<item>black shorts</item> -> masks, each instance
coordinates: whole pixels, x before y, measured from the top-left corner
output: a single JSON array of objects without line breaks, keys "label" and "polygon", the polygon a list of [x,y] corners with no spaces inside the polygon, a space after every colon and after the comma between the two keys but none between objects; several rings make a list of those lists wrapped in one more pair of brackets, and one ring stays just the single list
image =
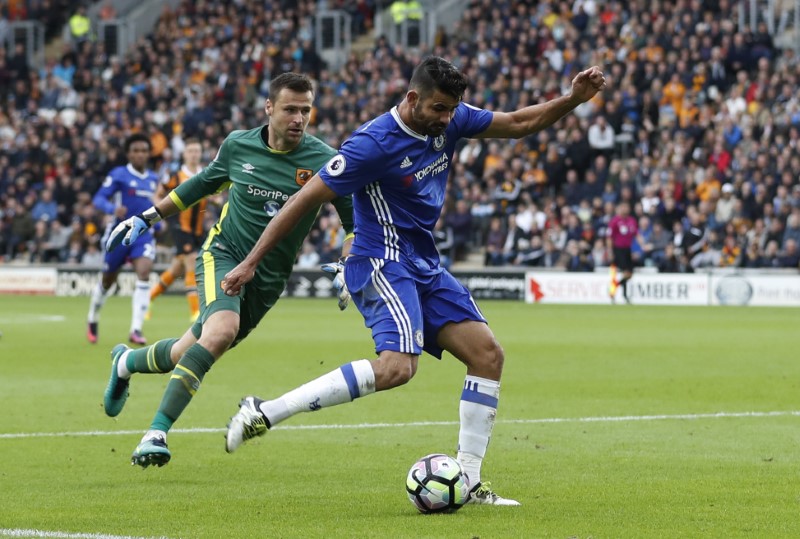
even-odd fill
[{"label": "black shorts", "polygon": [[173,241],[178,255],[183,255],[191,253],[196,253],[202,245],[205,238],[205,236],[188,233],[176,226],[172,230]]},{"label": "black shorts", "polygon": [[613,247],[613,261],[618,270],[623,271],[633,271],[634,266],[631,252],[631,248],[623,248]]}]

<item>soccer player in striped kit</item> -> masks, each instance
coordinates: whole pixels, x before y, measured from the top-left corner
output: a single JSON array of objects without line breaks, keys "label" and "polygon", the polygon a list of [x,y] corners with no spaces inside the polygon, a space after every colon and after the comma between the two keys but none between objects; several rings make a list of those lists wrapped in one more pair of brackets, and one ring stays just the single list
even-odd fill
[{"label": "soccer player in striped kit", "polygon": [[519,505],[517,501],[497,495],[481,477],[481,468],[496,416],[504,353],[467,289],[441,265],[432,232],[442,209],[456,143],[461,138],[520,138],[546,128],[605,87],[604,75],[596,66],[580,73],[573,79],[571,94],[509,113],[481,110],[461,102],[468,79],[450,63],[439,57],[428,57],[414,70],[405,99],[390,111],[359,127],[326,166],[289,200],[242,263],[225,276],[225,293],[237,295],[258,266],[308,209],[335,197],[353,193],[355,238],[344,268],[345,282],[353,300],[372,332],[377,359],[350,362],[277,398],[268,401],[252,396],[243,399],[227,430],[226,447],[230,453],[248,439],[266,433],[267,429],[297,413],[336,405],[407,383],[417,371],[419,354],[425,351],[438,358],[446,350],[468,367],[460,402],[460,429],[458,441],[458,459],[470,479],[472,504]]},{"label": "soccer player in striped kit", "polygon": [[[176,278],[183,276],[186,290],[186,297],[190,312],[190,318],[193,323],[199,315],[199,300],[196,283],[195,266],[197,252],[206,236],[205,221],[208,199],[202,199],[196,204],[178,214],[176,219],[171,220],[169,224],[176,250],[174,259],[170,267],[159,275],[159,282],[152,289],[150,293],[151,309],[152,302],[170,286]],[[161,199],[168,193],[201,171],[202,145],[197,138],[186,139],[183,154],[183,162],[179,170],[165,178],[159,186],[156,193],[157,200]],[[145,317],[150,319],[150,310]]]}]

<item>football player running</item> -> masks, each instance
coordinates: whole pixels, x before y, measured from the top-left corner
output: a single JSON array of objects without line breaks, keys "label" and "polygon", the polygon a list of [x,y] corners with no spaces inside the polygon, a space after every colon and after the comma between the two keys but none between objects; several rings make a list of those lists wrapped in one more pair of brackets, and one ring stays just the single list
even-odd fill
[{"label": "football player running", "polygon": [[[337,152],[322,141],[306,133],[314,97],[312,82],[305,75],[285,72],[272,80],[265,108],[270,123],[256,129],[231,132],[221,146],[216,157],[207,168],[178,186],[154,206],[120,224],[108,239],[109,250],[132,243],[154,223],[176,213],[229,186],[228,200],[202,246],[197,257],[196,275],[200,305],[200,316],[180,339],[165,339],[137,351],[120,344],[112,350],[112,368],[104,399],[105,413],[113,418],[120,413],[128,397],[130,376],[134,373],[172,373],[159,407],[147,431],[133,453],[131,463],[145,467],[151,465],[164,466],[172,457],[167,445],[167,434],[197,391],[205,375],[223,354],[243,340],[275,304],[284,289],[303,241],[313,225],[321,205],[310,205],[306,214],[295,221],[293,228],[260,263],[253,267],[252,281],[241,296],[227,296],[220,287],[223,277],[245,258],[269,221],[279,215],[282,207]],[[343,245],[343,254],[347,254],[352,238],[352,197],[347,196],[331,198],[347,235]]]},{"label": "football player running", "polygon": [[447,180],[456,143],[461,138],[521,138],[546,128],[606,87],[603,72],[595,66],[575,75],[570,94],[508,113],[481,110],[461,102],[468,80],[450,63],[440,57],[429,57],[416,67],[403,102],[357,129],[325,167],[288,201],[241,264],[226,275],[223,290],[232,297],[248,288],[265,256],[269,257],[307,212],[325,201],[353,193],[356,234],[344,271],[344,280],[373,337],[377,359],[350,362],[277,398],[268,400],[247,396],[228,426],[226,442],[228,452],[299,412],[336,405],[407,383],[417,371],[419,356],[424,350],[439,359],[445,349],[467,366],[461,397],[458,459],[470,479],[472,504],[519,505],[517,501],[497,495],[481,477],[481,468],[492,431],[497,410],[504,353],[466,287],[441,266],[432,233],[443,206]]}]

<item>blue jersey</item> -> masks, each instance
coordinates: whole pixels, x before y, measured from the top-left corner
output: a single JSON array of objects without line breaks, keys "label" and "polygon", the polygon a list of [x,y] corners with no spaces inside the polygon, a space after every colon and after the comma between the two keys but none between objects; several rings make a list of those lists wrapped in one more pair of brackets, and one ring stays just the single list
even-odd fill
[{"label": "blue jersey", "polygon": [[150,170],[140,173],[129,165],[116,167],[112,169],[93,199],[93,204],[105,213],[114,214],[116,208],[121,205],[127,208],[126,218],[139,214],[146,210],[153,205],[153,198],[159,180],[155,172]]},{"label": "blue jersey", "polygon": [[460,138],[469,138],[486,130],[492,121],[492,113],[461,103],[455,110],[454,116],[443,135],[431,137],[416,133],[402,121],[396,108],[363,125],[342,145],[340,150],[319,173],[322,180],[339,196],[353,194],[355,237],[350,254],[401,262],[424,272],[440,272],[439,259],[432,232],[441,212],[445,198],[447,180],[456,143]]}]

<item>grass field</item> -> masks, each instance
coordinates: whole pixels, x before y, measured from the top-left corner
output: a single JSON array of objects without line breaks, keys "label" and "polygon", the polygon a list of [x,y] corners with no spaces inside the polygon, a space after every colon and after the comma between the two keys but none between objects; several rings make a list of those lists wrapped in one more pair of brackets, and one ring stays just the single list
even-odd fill
[{"label": "grass field", "polygon": [[[498,492],[523,502],[519,508],[467,507],[453,515],[419,516],[402,490],[407,469],[418,457],[431,452],[456,452],[458,403],[464,369],[450,356],[439,362],[425,355],[411,384],[346,405],[296,417],[231,455],[224,453],[223,428],[243,394],[272,397],[349,360],[372,356],[371,339],[354,308],[340,314],[332,300],[283,300],[250,337],[216,366],[170,436],[173,461],[164,468],[142,470],[129,464],[130,454],[158,406],[167,377],[136,375],[125,411],[114,421],[101,410],[111,347],[128,335],[130,299],[113,297],[104,308],[98,346],[88,345],[83,334],[88,298],[0,297],[0,537],[335,538],[675,538],[800,538],[800,374],[797,369],[800,313],[792,309],[539,306],[483,301],[482,307],[507,354],[498,420],[483,472]],[[188,311],[181,296],[160,298],[144,332],[150,340],[179,335],[188,327]]]}]

